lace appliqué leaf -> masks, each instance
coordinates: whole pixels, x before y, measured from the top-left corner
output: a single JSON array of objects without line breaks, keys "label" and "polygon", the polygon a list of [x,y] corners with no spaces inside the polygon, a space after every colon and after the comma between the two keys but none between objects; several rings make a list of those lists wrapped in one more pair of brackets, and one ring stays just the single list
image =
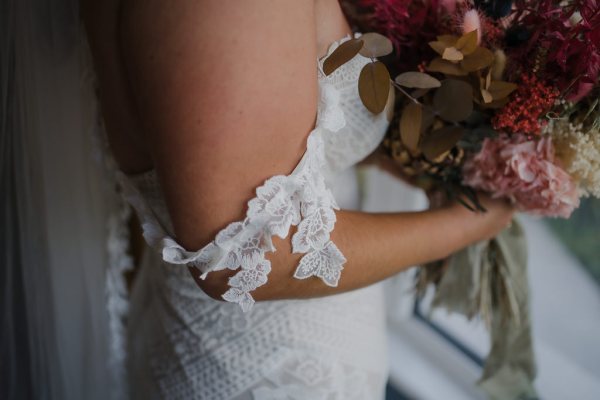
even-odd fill
[{"label": "lace appliqu\u00e9 leaf", "polygon": [[260,286],[264,285],[268,280],[267,276],[271,269],[270,262],[267,260],[263,260],[252,269],[244,269],[229,279],[228,283],[231,288],[225,292],[222,297],[227,301],[238,303],[242,308],[243,311],[248,311],[255,302],[249,292],[254,290]]},{"label": "lace appliqu\u00e9 leaf", "polygon": [[309,216],[303,219],[299,225],[298,230],[292,239],[292,244],[294,253],[305,253],[313,249],[318,249],[323,247],[328,241],[336,219],[333,209],[329,207],[324,207],[318,209]]},{"label": "lace appliqu\u00e9 leaf", "polygon": [[287,237],[291,226],[299,226],[292,239],[293,252],[298,253],[307,253],[302,259],[294,276],[303,280],[311,276],[320,277],[329,287],[337,285],[345,258],[330,239],[330,234],[334,227],[336,219],[334,211],[337,206],[319,171],[322,156],[313,152],[323,150],[319,131],[313,131],[307,151],[297,169],[289,176],[275,176],[269,179],[256,190],[256,197],[249,201],[247,217],[243,222],[232,223],[216,236],[214,244],[217,248],[220,259],[212,265],[204,265],[199,268],[208,268],[203,276],[211,270],[238,269],[241,270],[227,281],[230,287],[222,297],[227,301],[238,303],[244,311],[249,311],[255,302],[250,292],[267,283],[269,273],[271,269],[270,262],[264,258],[266,252],[275,250],[271,241],[271,236]]},{"label": "lace appliqu\u00e9 leaf", "polygon": [[343,265],[346,261],[345,257],[333,242],[329,241],[322,249],[312,250],[302,257],[300,263],[295,272],[294,277],[300,279],[305,279],[314,276],[321,278],[322,281],[329,286],[336,287],[340,278]]},{"label": "lace appliqu\u00e9 leaf", "polygon": [[266,224],[271,233],[278,236],[282,239],[286,237],[292,225],[297,225],[300,219],[298,199],[294,196],[291,196],[286,188],[287,184],[285,176],[276,176],[266,181],[265,184],[257,189],[257,197],[251,200],[248,205],[248,219],[251,224],[259,225]]}]

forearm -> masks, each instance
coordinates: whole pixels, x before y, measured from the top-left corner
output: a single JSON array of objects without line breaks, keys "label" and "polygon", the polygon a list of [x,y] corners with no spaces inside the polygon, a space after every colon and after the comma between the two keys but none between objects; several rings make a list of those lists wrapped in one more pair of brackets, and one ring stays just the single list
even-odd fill
[{"label": "forearm", "polygon": [[[337,222],[330,238],[340,249],[347,259],[337,287],[329,287],[316,277],[301,280],[293,278],[294,272],[303,254],[292,254],[291,238],[293,231],[285,240],[277,239],[273,242],[278,251],[266,254],[272,265],[268,283],[253,292],[253,297],[258,300],[320,297],[359,288],[373,284],[412,266],[443,258],[475,241],[483,235],[486,228],[483,214],[475,214],[458,206],[451,206],[445,208],[420,212],[377,214],[360,212],[342,211],[337,212]],[[210,273],[206,281],[202,283],[203,289],[217,299],[227,288],[227,278],[233,274],[230,270]]]}]

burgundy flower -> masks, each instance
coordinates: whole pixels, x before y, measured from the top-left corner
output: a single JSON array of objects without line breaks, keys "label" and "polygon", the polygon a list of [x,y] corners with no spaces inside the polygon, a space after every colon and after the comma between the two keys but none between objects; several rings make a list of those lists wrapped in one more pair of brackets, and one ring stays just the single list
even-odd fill
[{"label": "burgundy flower", "polygon": [[[517,65],[515,72],[522,70],[539,69],[540,76],[556,83],[557,87],[566,94],[567,99],[575,102],[586,96],[597,82],[600,71],[600,2],[596,0],[574,0],[565,5],[553,0],[516,0],[512,22],[515,27],[520,27],[528,31],[528,41],[509,53]],[[540,57],[531,57],[538,48]],[[535,64],[541,61],[541,65]]]}]

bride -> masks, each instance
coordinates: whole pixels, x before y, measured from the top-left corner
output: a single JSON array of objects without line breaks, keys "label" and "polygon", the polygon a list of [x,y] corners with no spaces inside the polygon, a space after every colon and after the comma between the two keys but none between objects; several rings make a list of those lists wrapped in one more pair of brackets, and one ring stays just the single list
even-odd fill
[{"label": "bride", "polygon": [[117,174],[121,189],[141,221],[145,238],[155,251],[147,253],[132,290],[127,339],[127,371],[131,398],[146,399],[382,399],[387,378],[384,308],[380,281],[412,266],[444,257],[473,242],[492,237],[509,223],[514,210],[503,202],[483,197],[486,213],[474,214],[455,203],[418,213],[373,214],[352,210],[358,189],[352,175],[352,166],[374,151],[389,126],[385,114],[374,115],[364,108],[358,96],[357,81],[360,68],[371,60],[358,54],[328,77],[322,72],[323,59],[345,41],[362,34],[351,30],[336,0],[220,1],[82,0],[82,14],[93,58],[108,143],[119,168]]}]

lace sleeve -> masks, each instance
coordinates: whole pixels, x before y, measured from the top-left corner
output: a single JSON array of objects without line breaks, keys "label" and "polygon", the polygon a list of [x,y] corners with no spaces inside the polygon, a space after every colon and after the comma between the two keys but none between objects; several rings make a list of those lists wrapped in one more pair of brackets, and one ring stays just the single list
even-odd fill
[{"label": "lace sleeve", "polygon": [[[355,104],[360,104],[356,83],[360,70],[370,59],[357,55],[352,63],[348,63],[329,77],[322,72],[322,59],[317,62],[319,69],[319,103],[315,127],[308,137],[305,154],[291,174],[273,176],[256,189],[256,196],[248,202],[245,219],[230,224],[218,233],[214,240],[198,251],[187,251],[163,228],[170,221],[159,221],[140,193],[124,174],[120,174],[120,181],[126,198],[134,207],[141,220],[145,239],[153,247],[160,251],[165,263],[187,265],[196,279],[204,279],[213,271],[229,269],[238,272],[228,280],[229,289],[221,296],[227,301],[238,303],[244,311],[250,310],[255,302],[250,292],[267,283],[271,265],[265,257],[266,253],[275,251],[272,241],[274,234],[282,239],[288,236],[291,226],[298,226],[292,240],[292,252],[304,254],[294,272],[294,278],[299,279],[318,277],[328,286],[337,287],[346,258],[330,239],[336,220],[335,210],[339,209],[331,192],[326,185],[325,176],[331,163],[326,161],[325,152],[326,140],[342,133],[362,140],[367,128],[348,130],[350,118],[344,111],[341,99],[341,89]],[[354,141],[356,149],[370,150],[378,144],[387,126],[384,116],[360,115],[371,123],[370,127],[381,127],[379,134],[374,134],[372,140],[365,144]],[[331,45],[327,54],[331,54],[340,43],[352,37],[348,36]],[[369,113],[361,106],[355,109],[357,113]],[[328,149],[334,151],[330,143]],[[349,159],[359,159],[351,155]]]},{"label": "lace sleeve", "polygon": [[[292,225],[299,227],[292,238],[293,253],[304,253],[293,275],[299,280],[315,276],[321,279],[325,285],[336,287],[346,259],[329,237],[337,219],[334,210],[339,209],[331,192],[326,186],[322,172],[325,161],[324,155],[323,130],[325,126],[332,128],[332,116],[337,127],[343,126],[338,113],[323,108],[319,113],[316,126],[307,139],[307,150],[290,176],[279,175],[271,177],[261,186],[256,189],[256,196],[248,202],[247,212],[244,220],[231,223],[217,234],[213,241],[198,251],[188,251],[165,231],[139,193],[124,174],[120,173],[120,181],[126,198],[133,205],[141,219],[145,239],[153,247],[160,251],[164,260],[171,264],[187,265],[197,278],[204,279],[210,272],[227,269],[239,271],[228,280],[229,288],[222,296],[226,301],[238,303],[245,312],[255,304],[251,292],[267,282],[271,266],[265,256],[266,252],[275,252],[271,237],[286,238]],[[328,96],[327,91],[336,89],[321,86],[321,97]]]}]

